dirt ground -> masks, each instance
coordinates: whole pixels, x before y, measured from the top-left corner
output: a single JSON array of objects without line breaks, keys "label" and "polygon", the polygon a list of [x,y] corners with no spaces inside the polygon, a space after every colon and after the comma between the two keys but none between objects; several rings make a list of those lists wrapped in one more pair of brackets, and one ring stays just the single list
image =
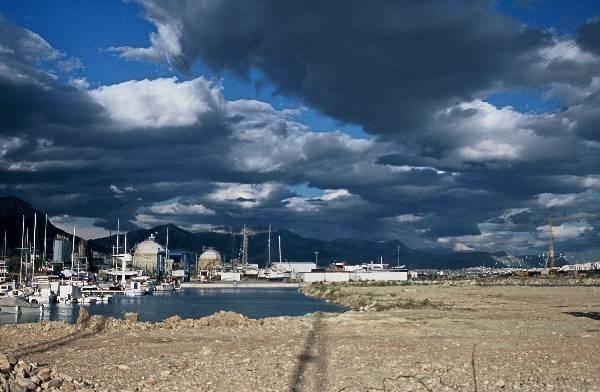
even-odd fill
[{"label": "dirt ground", "polygon": [[[596,287],[438,286],[338,287],[319,286],[308,289],[313,293],[359,309],[340,314],[315,314],[294,318],[290,317],[250,320],[228,312],[197,320],[171,320],[157,324],[137,323],[94,317],[78,327],[56,322],[0,327],[0,351],[53,368],[59,373],[88,380],[88,389],[112,391],[133,390],[156,391],[475,391],[502,390],[541,391],[600,391],[600,288]],[[72,388],[73,384],[64,384],[63,389]]]}]

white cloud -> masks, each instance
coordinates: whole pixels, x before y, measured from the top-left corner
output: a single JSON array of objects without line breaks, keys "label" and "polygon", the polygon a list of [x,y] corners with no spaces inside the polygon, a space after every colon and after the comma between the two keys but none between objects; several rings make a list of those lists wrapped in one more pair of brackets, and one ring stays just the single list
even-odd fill
[{"label": "white cloud", "polygon": [[562,207],[566,206],[571,205],[577,202],[580,194],[570,193],[572,194],[559,194],[547,193],[544,193],[536,195],[536,202],[540,205],[547,208],[556,207]]},{"label": "white cloud", "polygon": [[208,208],[201,204],[185,204],[178,202],[174,202],[166,204],[156,204],[149,208],[149,211],[161,215],[215,215],[216,213],[213,209]]},{"label": "white cloud", "polygon": [[[180,42],[182,35],[181,25],[172,19],[169,23],[164,23],[156,19],[148,18],[157,27],[157,32],[152,32],[150,36],[151,46],[147,48],[137,48],[129,46],[116,47],[112,47],[107,50],[117,53],[123,58],[130,60],[147,61],[157,62],[164,60],[171,66],[177,67],[182,64],[172,64],[173,59],[180,55],[182,51]],[[145,5],[151,7],[150,3],[145,3]]]},{"label": "white cloud", "polygon": [[315,212],[320,210],[319,204],[315,203],[315,199],[307,199],[300,197],[292,197],[282,200],[285,204],[286,208],[287,208],[295,212],[304,213],[311,212]]},{"label": "white cloud", "polygon": [[[562,240],[575,238],[580,236],[591,231],[593,231],[593,227],[589,225],[586,221],[582,220],[577,222],[566,222],[560,225],[556,226],[553,225],[552,229],[555,240]],[[544,239],[548,239],[548,225],[537,227],[537,229],[539,238]]]},{"label": "white cloud", "polygon": [[15,137],[4,137],[0,136],[0,158],[4,157],[9,153],[23,146],[25,142],[21,138]]},{"label": "white cloud", "polygon": [[323,194],[320,198],[320,199],[325,201],[329,201],[337,199],[350,197],[352,196],[350,192],[346,189],[328,189],[324,190]]},{"label": "white cloud", "polygon": [[564,39],[555,39],[554,44],[551,46],[546,47],[540,50],[540,56],[545,62],[546,67],[553,61],[571,61],[579,64],[592,63],[597,61],[597,58],[592,54],[588,52],[582,51],[574,40]]},{"label": "white cloud", "polygon": [[86,78],[73,78],[69,80],[69,85],[70,85],[80,90],[86,90],[90,87],[89,83]]},{"label": "white cloud", "polygon": [[402,223],[412,223],[420,221],[423,219],[423,216],[416,215],[412,214],[403,214],[392,217],[387,218],[385,219],[391,222]]},{"label": "white cloud", "polygon": [[286,189],[283,185],[274,183],[254,184],[228,183],[215,183],[217,189],[208,195],[208,198],[214,202],[239,205],[244,208],[254,208],[259,206],[273,197],[276,193],[280,193]]},{"label": "white cloud", "polygon": [[[447,157],[460,162],[501,162],[508,163],[520,161],[528,161],[543,160],[553,155],[556,159],[573,156],[576,150],[573,145],[573,140],[569,132],[564,132],[554,137],[547,137],[538,133],[537,129],[544,126],[553,128],[558,120],[554,114],[539,114],[521,113],[509,106],[498,108],[491,104],[480,100],[459,103],[436,114],[436,127],[430,130],[429,141],[434,137],[438,137],[441,126],[446,134],[444,138]],[[568,128],[568,124],[563,124],[561,128]]]},{"label": "white cloud", "polygon": [[472,251],[475,249],[473,248],[461,243],[455,243],[452,248],[454,252]]},{"label": "white cloud", "polygon": [[462,158],[469,161],[479,161],[502,160],[513,160],[519,158],[521,154],[521,147],[505,143],[500,143],[493,140],[484,140],[474,145],[462,147],[457,150],[458,155]]},{"label": "white cloud", "polygon": [[131,128],[140,127],[157,129],[167,127],[180,127],[201,124],[203,115],[221,108],[222,102],[221,87],[213,84],[202,78],[198,78],[188,81],[178,82],[176,77],[151,80],[130,81],[108,86],[103,86],[97,89],[89,91],[90,96],[107,109],[111,118],[123,128]]},{"label": "white cloud", "polygon": [[125,199],[126,197],[126,193],[129,193],[137,191],[138,189],[132,186],[119,187],[113,184],[112,183],[109,187],[109,188],[113,194],[113,196],[117,199]]}]

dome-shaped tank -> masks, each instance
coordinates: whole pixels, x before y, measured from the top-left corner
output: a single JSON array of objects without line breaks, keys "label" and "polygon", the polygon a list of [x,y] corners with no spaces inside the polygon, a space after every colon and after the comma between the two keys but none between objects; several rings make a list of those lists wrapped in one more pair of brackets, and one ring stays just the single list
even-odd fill
[{"label": "dome-shaped tank", "polygon": [[212,270],[217,269],[222,267],[222,262],[220,253],[216,250],[212,248],[205,248],[204,252],[198,257],[198,268],[201,272],[201,270]]},{"label": "dome-shaped tank", "polygon": [[156,242],[154,236],[150,234],[150,238],[136,245],[133,258],[133,263],[134,267],[142,269],[147,273],[151,274],[156,272],[158,257],[158,255],[165,251],[164,247]]}]

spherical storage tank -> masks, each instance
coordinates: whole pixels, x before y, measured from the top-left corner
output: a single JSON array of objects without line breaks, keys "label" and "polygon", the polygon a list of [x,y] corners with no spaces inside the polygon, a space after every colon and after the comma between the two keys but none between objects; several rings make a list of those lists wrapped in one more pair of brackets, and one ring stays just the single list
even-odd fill
[{"label": "spherical storage tank", "polygon": [[220,253],[216,250],[212,248],[206,248],[202,254],[198,258],[198,270],[208,270],[220,268],[222,266]]},{"label": "spherical storage tank", "polygon": [[133,263],[134,267],[142,269],[147,273],[151,274],[156,272],[157,267],[158,255],[165,252],[165,248],[155,241],[155,238],[152,234],[148,239],[138,244],[135,248],[133,259]]}]

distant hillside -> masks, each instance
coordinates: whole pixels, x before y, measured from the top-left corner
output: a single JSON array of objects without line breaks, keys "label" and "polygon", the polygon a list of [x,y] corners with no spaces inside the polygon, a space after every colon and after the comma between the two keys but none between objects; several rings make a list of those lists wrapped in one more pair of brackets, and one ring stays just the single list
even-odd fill
[{"label": "distant hillside", "polygon": [[[32,242],[33,237],[34,219],[34,214],[37,214],[37,227],[36,231],[38,252],[43,252],[43,246],[45,215],[43,211],[38,210],[22,199],[12,196],[0,197],[0,249],[3,245],[4,237],[4,231],[7,231],[7,246],[9,255],[16,253],[16,249],[21,246],[22,224],[23,215],[25,218],[25,225],[29,232],[29,237]],[[48,241],[47,248],[48,255],[52,255],[52,240],[57,234],[71,236],[48,221],[47,232],[47,237]]]},{"label": "distant hillside", "polygon": [[[502,258],[504,253],[493,254],[484,252],[461,252],[446,254],[432,254],[411,249],[397,241],[379,242],[351,239],[341,239],[325,241],[303,237],[284,229],[274,229],[272,233],[272,261],[278,259],[278,249],[277,238],[281,235],[283,259],[293,261],[315,261],[315,251],[319,252],[318,256],[320,265],[325,265],[334,261],[346,261],[353,264],[378,260],[383,256],[384,262],[397,265],[398,246],[400,246],[400,264],[412,268],[455,269],[476,266],[492,266],[503,267]],[[190,232],[174,225],[170,224],[147,229],[131,231],[127,235],[129,248],[155,234],[158,243],[165,244],[167,227],[169,227],[169,248],[201,253],[203,248],[208,246],[216,248],[227,258],[238,257],[241,244],[240,230],[234,235],[208,231],[200,232]],[[251,231],[249,237],[249,261],[261,265],[266,265],[268,232],[264,229]],[[116,235],[111,240],[107,237],[88,241],[90,247],[100,251],[109,252],[112,244],[116,242]],[[120,240],[122,245],[123,235]]]},{"label": "distant hillside", "polygon": [[[445,254],[437,254],[411,249],[397,241],[378,242],[355,239],[339,239],[328,241],[304,237],[284,229],[274,229],[272,233],[272,261],[278,260],[278,250],[277,237],[281,236],[283,259],[293,261],[315,261],[315,251],[318,251],[319,264],[323,266],[334,261],[346,261],[354,264],[378,260],[382,256],[384,261],[396,266],[398,245],[400,250],[400,264],[412,268],[453,269],[477,266],[503,267],[515,263],[505,252],[493,253],[471,251]],[[127,236],[129,249],[146,239],[152,234],[156,235],[158,243],[165,244],[167,228],[169,228],[169,248],[201,253],[204,247],[210,246],[215,248],[228,258],[238,257],[241,246],[240,228],[235,229],[235,235],[212,231],[190,232],[172,224],[143,229],[128,232]],[[37,238],[39,238],[38,252],[41,252],[44,232],[44,212],[36,209],[26,202],[14,196],[0,197],[0,243],[4,232],[7,231],[9,253],[13,254],[20,245],[22,217],[25,214],[25,223],[32,237],[34,212],[38,217]],[[267,248],[268,236],[266,228],[251,228],[249,238],[249,262],[265,265],[267,258]],[[87,241],[89,249],[109,253],[116,238],[113,234],[112,238],[106,237]],[[49,222],[47,231],[48,245],[48,255],[52,253],[52,239],[58,234],[71,236]],[[125,238],[121,235],[121,245]]]}]

